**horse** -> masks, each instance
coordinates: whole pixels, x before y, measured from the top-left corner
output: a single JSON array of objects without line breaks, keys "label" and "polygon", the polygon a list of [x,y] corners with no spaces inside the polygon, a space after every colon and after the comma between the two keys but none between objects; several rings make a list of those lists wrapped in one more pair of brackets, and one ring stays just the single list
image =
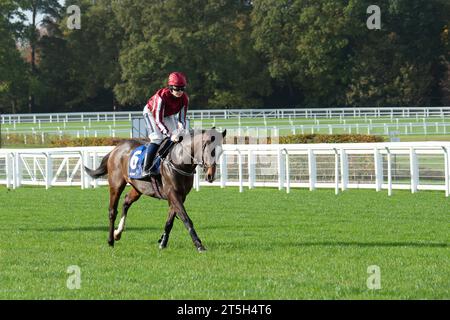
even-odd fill
[{"label": "horse", "polygon": [[[170,233],[176,216],[181,219],[188,231],[197,250],[202,253],[205,249],[194,228],[192,220],[188,216],[184,203],[193,186],[194,176],[198,165],[202,166],[205,174],[205,180],[211,183],[215,180],[216,162],[222,151],[222,143],[227,131],[219,132],[213,128],[208,130],[184,130],[179,135],[179,139],[167,153],[166,157],[161,161],[160,170],[160,175],[147,180],[130,179],[128,173],[128,167],[132,151],[145,143],[141,140],[124,140],[103,158],[99,167],[94,170],[84,167],[87,174],[95,179],[108,175],[109,189],[109,229],[108,244],[114,248],[114,242],[120,240],[125,224],[128,211],[133,203],[143,195],[167,200],[169,205],[168,215],[163,234],[159,240],[159,248],[163,249],[167,247]],[[127,184],[131,185],[131,189],[126,195],[123,203],[121,219],[116,231],[114,229],[118,206],[121,195]]]}]

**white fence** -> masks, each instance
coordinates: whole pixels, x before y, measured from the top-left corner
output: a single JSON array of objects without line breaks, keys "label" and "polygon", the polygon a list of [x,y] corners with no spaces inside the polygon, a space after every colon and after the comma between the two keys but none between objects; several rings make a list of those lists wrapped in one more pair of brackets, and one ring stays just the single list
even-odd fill
[{"label": "white fence", "polygon": [[388,135],[392,134],[399,135],[445,135],[450,133],[450,122],[426,122],[418,123],[409,122],[405,123],[398,123],[390,124],[386,123],[346,124],[336,124],[298,125],[260,126],[243,126],[239,127],[233,126],[222,127],[237,136],[249,136],[251,131],[258,133],[265,130],[271,130],[273,136],[277,136],[281,133],[304,134],[313,134],[317,133],[326,134],[365,134]]},{"label": "white fence", "polygon": [[[320,124],[320,120],[316,119],[314,124],[295,124],[293,120],[289,125],[276,125],[254,126],[245,125],[241,126],[235,126],[216,123],[212,124],[220,130],[227,129],[229,136],[246,137],[256,136],[257,139],[263,139],[269,137],[277,137],[292,134],[355,134],[382,135],[394,137],[413,135],[446,135],[450,133],[450,122],[438,122],[434,121],[426,122],[409,122],[383,123],[372,123],[371,119],[366,123],[345,123],[346,119],[342,120],[343,124]],[[11,137],[15,137],[16,144],[18,135],[22,144],[45,144],[53,137],[58,137],[62,140],[64,135],[68,135],[79,138],[82,137],[118,137],[123,138],[146,137],[146,130],[143,118],[133,118],[133,121],[139,120],[142,124],[137,127],[133,125],[118,125],[92,129],[88,126],[81,126],[81,128],[75,128],[67,129],[59,127],[32,128],[12,129],[8,128],[2,129],[2,135],[3,143],[10,144]],[[137,131],[139,127],[141,131]]]},{"label": "white fence", "polygon": [[[374,107],[370,108],[295,108],[253,109],[229,109],[207,110],[189,110],[188,115],[191,120],[216,119],[257,118],[274,118],[278,119],[297,118],[325,118],[356,117],[371,117],[378,118],[382,117],[399,118],[409,118],[418,117],[422,118],[437,117],[446,117],[450,116],[450,106],[443,106],[441,107],[421,107],[411,108],[407,107],[389,108],[378,108]],[[86,122],[90,121],[103,122],[130,121],[134,117],[142,117],[142,111],[117,112],[96,112],[74,113],[48,113],[26,114],[6,114],[0,115],[0,120],[1,124],[41,123],[78,122]]]},{"label": "white fence", "polygon": [[[379,191],[385,188],[390,196],[393,189],[408,189],[414,193],[420,190],[442,190],[448,198],[450,190],[450,162],[449,158],[450,142],[416,142],[408,143],[326,144],[288,145],[224,145],[224,152],[218,162],[217,179],[212,185],[204,181],[202,170],[198,170],[195,179],[195,187],[198,191],[202,186],[238,186],[241,193],[245,188],[273,187],[290,192],[290,188],[334,188],[336,193],[351,188],[372,188]],[[10,188],[17,188],[23,185],[52,186],[78,186],[88,188],[108,184],[106,179],[93,180],[83,170],[84,165],[95,168],[99,165],[102,157],[110,151],[113,147],[80,147],[76,148],[33,149],[0,149],[0,183]]]}]

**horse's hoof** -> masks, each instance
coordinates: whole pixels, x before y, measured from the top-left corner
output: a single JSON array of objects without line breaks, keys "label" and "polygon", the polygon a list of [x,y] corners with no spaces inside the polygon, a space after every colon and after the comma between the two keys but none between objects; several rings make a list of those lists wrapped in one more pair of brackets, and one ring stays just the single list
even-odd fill
[{"label": "horse's hoof", "polygon": [[160,244],[159,247],[160,250],[166,249],[167,247],[167,245],[164,245]]},{"label": "horse's hoof", "polygon": [[201,246],[197,248],[198,252],[201,253],[206,252],[206,248],[202,246]]},{"label": "horse's hoof", "polygon": [[110,247],[114,247],[114,241],[108,241],[108,243]]},{"label": "horse's hoof", "polygon": [[121,233],[116,233],[116,231],[114,231],[114,239],[115,241],[119,241],[121,238]]}]

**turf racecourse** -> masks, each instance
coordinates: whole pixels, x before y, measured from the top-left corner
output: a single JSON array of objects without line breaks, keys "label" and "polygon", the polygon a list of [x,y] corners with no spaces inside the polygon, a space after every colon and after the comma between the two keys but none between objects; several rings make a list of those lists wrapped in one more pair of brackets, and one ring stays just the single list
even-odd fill
[{"label": "turf racecourse", "polygon": [[[176,219],[167,250],[161,251],[156,246],[166,219],[167,203],[144,197],[130,209],[127,227],[122,238],[113,249],[107,246],[107,188],[85,190],[60,187],[49,189],[25,187],[10,191],[0,186],[0,299],[325,299],[450,299],[450,265],[449,224],[450,200],[445,198],[443,192],[420,192],[413,195],[406,191],[395,191],[392,197],[370,190],[349,190],[335,197],[334,190],[311,191],[295,189],[289,194],[268,188],[248,190],[241,194],[234,188],[204,188],[199,192],[194,191],[188,196],[187,209],[208,251],[203,254],[197,253],[181,221]],[[375,264],[381,269],[381,290],[367,289],[367,267]],[[73,264],[79,266],[81,271],[81,289],[69,290],[65,284],[70,275],[66,269]]]}]

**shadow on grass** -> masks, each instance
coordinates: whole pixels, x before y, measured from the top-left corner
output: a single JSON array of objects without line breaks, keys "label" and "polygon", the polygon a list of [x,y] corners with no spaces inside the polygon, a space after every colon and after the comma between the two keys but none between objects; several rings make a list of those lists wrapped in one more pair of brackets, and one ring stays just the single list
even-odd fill
[{"label": "shadow on grass", "polygon": [[411,241],[397,242],[392,241],[380,242],[369,242],[347,241],[313,241],[309,242],[277,241],[261,241],[256,244],[254,240],[249,241],[229,242],[212,242],[211,245],[215,246],[239,249],[251,248],[253,250],[258,247],[263,248],[267,246],[267,249],[273,250],[275,246],[285,249],[289,247],[293,248],[322,247],[324,248],[329,247],[343,247],[366,248],[403,248],[449,248],[450,244],[444,243]]},{"label": "shadow on grass", "polygon": [[[21,228],[22,231],[31,231],[54,232],[68,232],[91,231],[99,231],[108,232],[110,228],[106,225],[107,226],[94,226],[72,227],[67,227],[45,228],[33,228],[25,229]],[[124,232],[131,231],[159,231],[163,231],[163,227],[156,228],[158,227],[126,227],[124,231]]]},{"label": "shadow on grass", "polygon": [[450,247],[450,244],[444,243],[438,243],[416,242],[409,241],[405,242],[394,242],[390,241],[382,242],[351,242],[353,241],[346,242],[338,241],[334,242],[328,241],[321,241],[317,242],[294,242],[282,243],[289,246],[306,247],[322,246],[324,247],[328,246],[333,247],[403,247],[436,248],[446,248]]}]

